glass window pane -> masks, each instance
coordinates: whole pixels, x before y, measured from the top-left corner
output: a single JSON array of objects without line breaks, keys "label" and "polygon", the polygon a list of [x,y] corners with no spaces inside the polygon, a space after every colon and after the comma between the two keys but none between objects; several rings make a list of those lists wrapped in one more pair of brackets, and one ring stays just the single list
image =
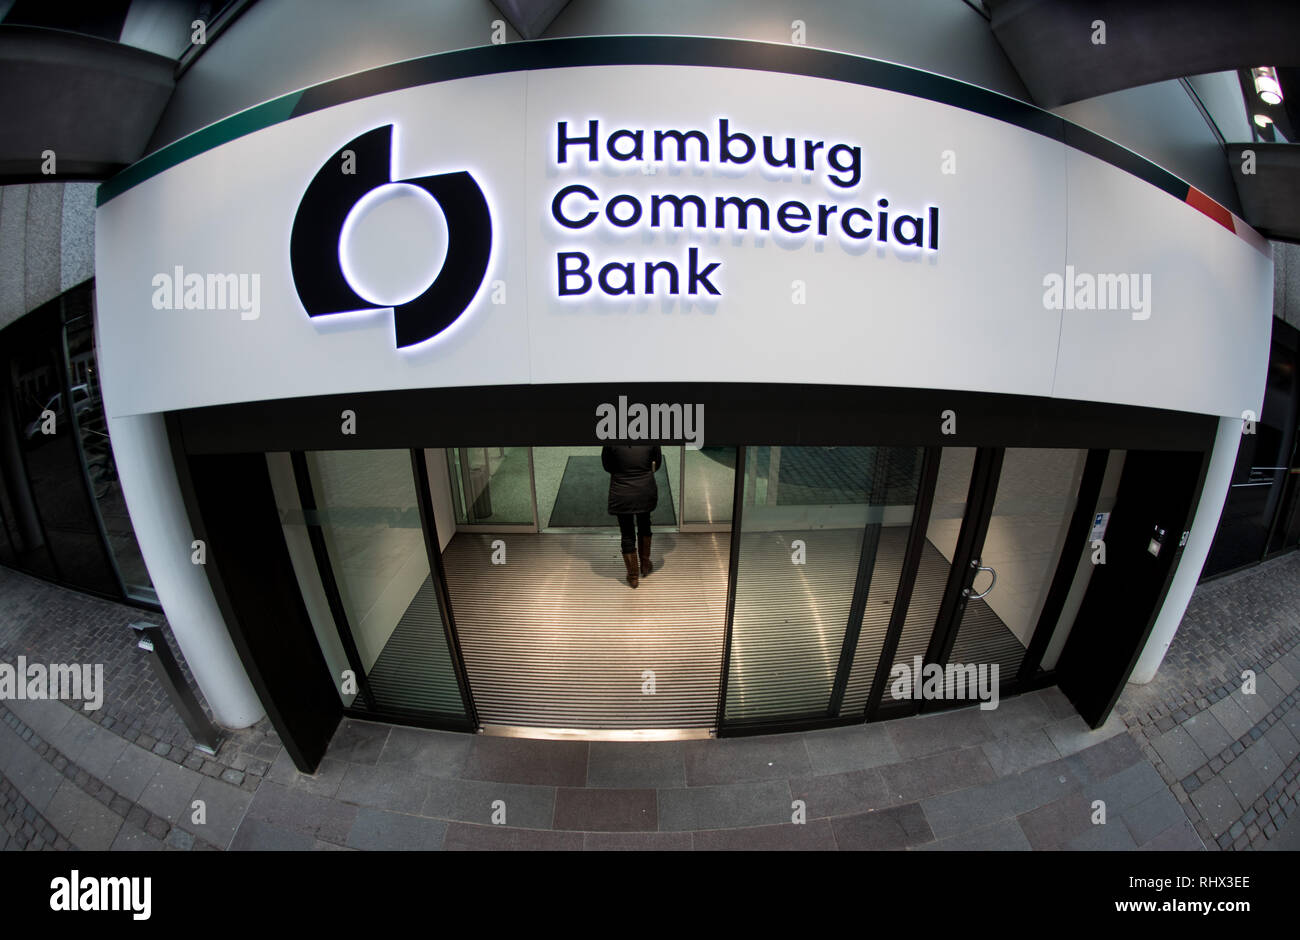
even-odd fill
[{"label": "glass window pane", "polygon": [[353,639],[378,709],[394,712],[463,716],[462,702],[431,577],[409,452],[402,450],[310,452],[306,458],[317,511],[307,516],[308,523],[319,526]]},{"label": "glass window pane", "polygon": [[120,596],[121,588],[106,552],[96,515],[90,502],[73,420],[74,409],[79,418],[91,405],[86,388],[73,388],[72,401],[67,401],[59,362],[63,354],[62,322],[57,302],[31,314],[4,335],[10,349],[8,382],[29,494],[35,506],[61,580],[74,586],[111,596]]},{"label": "glass window pane", "polygon": [[[868,571],[869,597],[891,604],[898,576],[888,570],[900,561],[915,497],[916,453],[875,447],[757,447],[746,449],[744,495],[725,715],[726,721],[767,720],[827,714],[861,560]],[[869,637],[858,668],[874,673],[873,640]]]},{"label": "glass window pane", "polygon": [[138,545],[118,477],[100,390],[93,331],[93,319],[88,312],[68,322],[67,331],[69,381],[76,401],[81,453],[85,463],[97,509],[110,550],[113,554],[127,594],[139,600],[157,603],[157,597]]},{"label": "glass window pane", "polygon": [[[998,665],[1001,684],[1014,679],[1036,627],[1060,557],[1075,504],[1087,450],[1009,447],[1005,453],[989,525],[979,563],[996,571],[996,582],[988,572],[980,572],[972,589],[976,594],[988,590],[986,597],[969,599],[949,659],[950,664]],[[956,671],[945,672],[955,683]]]},{"label": "glass window pane", "polygon": [[684,448],[683,524],[728,524],[732,518],[736,449],[732,447],[704,447],[697,450]]}]

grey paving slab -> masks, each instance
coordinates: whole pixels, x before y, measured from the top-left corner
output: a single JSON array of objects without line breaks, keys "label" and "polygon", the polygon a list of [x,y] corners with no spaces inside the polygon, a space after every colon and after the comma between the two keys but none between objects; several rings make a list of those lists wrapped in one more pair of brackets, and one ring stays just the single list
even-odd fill
[{"label": "grey paving slab", "polygon": [[133,825],[128,823],[123,823],[120,828],[110,847],[110,851],[163,851],[166,847],[165,843]]},{"label": "grey paving slab", "polygon": [[940,839],[989,825],[998,820],[1019,815],[1058,799],[1077,788],[1079,784],[1063,760],[1035,767],[1020,774],[999,778],[991,782],[944,794],[922,801],[921,805],[936,837]]},{"label": "grey paving slab", "polygon": [[190,814],[192,810],[191,804],[200,782],[207,778],[196,772],[166,760],[160,760],[154,775],[139,797],[138,802],[147,809],[173,823]]},{"label": "grey paving slab", "polygon": [[820,819],[801,824],[788,824],[734,829],[701,831],[693,834],[693,846],[696,851],[834,851],[837,847],[831,820]]},{"label": "grey paving slab", "polygon": [[130,745],[126,740],[93,724],[88,723],[92,729],[88,740],[75,758],[69,757],[90,774],[104,780],[116,762]]},{"label": "grey paving slab", "polygon": [[881,722],[805,733],[803,738],[813,774],[834,774],[876,767],[902,760],[893,742]]},{"label": "grey paving slab", "polygon": [[[6,700],[4,704],[26,724],[33,729],[47,741],[53,743],[56,736],[63,732],[77,715],[76,711],[60,701],[52,700],[27,700]],[[88,719],[83,719],[78,724],[88,724],[95,727]]]},{"label": "grey paving slab", "polygon": [[686,786],[684,742],[598,742],[590,743],[586,785],[592,787],[634,788],[639,787],[672,788]]},{"label": "grey paving slab", "polygon": [[693,847],[693,837],[691,832],[606,833],[596,832],[584,833],[583,849],[593,851],[690,851]]},{"label": "grey paving slab", "polygon": [[1146,759],[1132,735],[1126,733],[1113,736],[1097,744],[1070,755],[1065,761],[1078,780],[1085,784],[1094,783],[1108,778],[1139,763],[1145,763]]},{"label": "grey paving slab", "polygon": [[335,798],[342,802],[388,810],[396,813],[418,814],[424,805],[431,777],[393,769],[354,764],[349,764],[341,781]]},{"label": "grey paving slab", "polygon": [[[265,823],[274,831],[294,831],[302,834],[308,847],[314,839],[344,844],[359,808],[342,802],[315,796],[268,781],[262,781],[249,805],[238,831],[243,831],[250,821]],[[250,832],[258,831],[256,826]]]},{"label": "grey paving slab", "polygon": [[807,819],[855,814],[884,808],[898,803],[876,767],[843,773],[792,778],[789,782],[792,799],[804,801]]},{"label": "grey paving slab", "polygon": [[272,763],[266,778],[282,785],[301,790],[317,796],[332,797],[336,795],[341,782],[349,765],[345,761],[327,757],[323,758],[314,774],[304,774],[298,771],[287,751],[282,749],[280,753]]},{"label": "grey paving slab", "polygon": [[1120,818],[1129,831],[1135,843],[1140,846],[1149,842],[1171,827],[1187,819],[1186,813],[1172,793],[1166,789],[1152,795],[1137,805],[1123,812]]},{"label": "grey paving slab", "polygon": [[1107,820],[1117,820],[1125,812],[1155,794],[1167,790],[1167,786],[1152,766],[1145,761],[1123,770],[1105,779],[1084,785],[1081,791],[1089,801],[1101,800],[1105,803]]},{"label": "grey paving slab", "polygon": [[384,851],[436,851],[442,848],[448,825],[445,821],[420,817],[390,813],[386,811],[367,808],[360,808],[357,813],[353,826],[347,840],[347,846],[361,850]]},{"label": "grey paving slab", "polygon": [[1098,744],[1111,737],[1126,732],[1126,727],[1122,719],[1113,713],[1100,728],[1092,730],[1077,713],[1057,720],[1044,729],[1062,756],[1067,756]]},{"label": "grey paving slab", "polygon": [[1300,678],[1290,671],[1283,660],[1279,660],[1266,669],[1267,675],[1273,680],[1284,693],[1289,694],[1300,687]]},{"label": "grey paving slab", "polygon": [[1204,843],[1189,820],[1184,817],[1181,821],[1158,835],[1146,844],[1140,846],[1140,850],[1147,851],[1205,851]]},{"label": "grey paving slab", "polygon": [[997,707],[982,712],[983,721],[995,738],[1006,737],[1019,737],[1044,728],[1055,721],[1059,716],[1053,714],[1041,696],[1031,694],[1000,700]]},{"label": "grey paving slab", "polygon": [[996,774],[1002,776],[1021,772],[1031,767],[1059,759],[1061,755],[1045,731],[1040,727],[1031,731],[1012,735],[999,736],[981,746],[982,751]]},{"label": "grey paving slab", "polygon": [[1300,745],[1283,722],[1279,721],[1269,728],[1263,737],[1270,745],[1284,764],[1289,766],[1300,754]]},{"label": "grey paving slab", "polygon": [[77,848],[86,851],[107,851],[112,845],[123,823],[123,819],[83,791],[73,783],[65,779],[52,798],[44,814],[47,820]]},{"label": "grey paving slab", "polygon": [[448,825],[443,846],[444,850],[529,851],[581,851],[584,844],[584,833],[573,831],[535,830],[456,822]]},{"label": "grey paving slab", "polygon": [[418,773],[434,777],[456,777],[462,774],[474,741],[474,736],[458,733],[402,727],[393,727],[378,758],[378,766]]},{"label": "grey paving slab", "polygon": [[711,787],[691,787],[658,791],[659,826],[661,831],[700,830],[787,823],[791,820],[793,811],[788,781],[779,780]]},{"label": "grey paving slab", "polygon": [[1093,813],[1091,802],[1081,792],[1075,791],[1021,814],[1016,818],[1019,826],[1033,850],[1058,850],[1090,827]]},{"label": "grey paving slab", "polygon": [[772,779],[781,779],[808,774],[812,769],[803,734],[783,734],[689,741],[685,743],[684,755],[687,786],[711,786]]},{"label": "grey paving slab", "polygon": [[1151,740],[1152,746],[1173,774],[1174,779],[1180,780],[1195,771],[1205,763],[1208,756],[1187,731],[1180,727],[1175,727]]},{"label": "grey paving slab", "polygon": [[1252,726],[1266,717],[1276,703],[1269,704],[1259,692],[1259,679],[1257,676],[1257,691],[1253,694],[1247,694],[1239,689],[1229,696],[1229,700],[1234,701],[1248,717]]},{"label": "grey paving slab", "polygon": [[1278,779],[1286,768],[1288,762],[1283,760],[1268,740],[1267,733],[1250,745],[1243,756],[1254,768],[1259,775],[1266,789]]},{"label": "grey paving slab", "polygon": [[1242,807],[1232,793],[1226,781],[1220,776],[1212,779],[1189,794],[1191,801],[1200,813],[1212,832],[1216,837],[1226,831],[1242,814]]},{"label": "grey paving slab", "polygon": [[135,746],[127,747],[102,779],[117,792],[133,802],[138,802],[145,789],[153,779],[164,759]]},{"label": "grey paving slab", "polygon": [[326,756],[349,763],[368,765],[377,764],[392,726],[344,718],[334,735],[326,752]]},{"label": "grey paving slab", "polygon": [[1287,693],[1265,671],[1256,674],[1256,698],[1262,701],[1266,709],[1270,711],[1282,702]]},{"label": "grey paving slab", "polygon": [[244,818],[229,848],[233,851],[308,851],[314,849],[316,841],[309,835],[301,831],[276,825],[257,818]]},{"label": "grey paving slab", "polygon": [[1091,825],[1088,830],[1068,842],[1065,848],[1072,851],[1131,851],[1137,848],[1131,834],[1122,822],[1116,820],[1102,824]]},{"label": "grey paving slab", "polygon": [[915,847],[923,851],[1032,851],[1030,843],[1016,819],[1006,819],[989,826],[952,836],[948,838]]},{"label": "grey paving slab", "polygon": [[479,824],[492,825],[498,802],[504,803],[504,826],[531,829],[552,829],[556,802],[556,788],[484,781],[435,779],[428,784],[426,799],[419,811],[422,816]]},{"label": "grey paving slab", "polygon": [[[23,742],[19,741],[12,751],[4,773],[27,801],[39,812],[43,812],[56,792],[65,781],[63,776]],[[12,733],[6,726],[2,733],[12,737]]]},{"label": "grey paving slab", "polygon": [[541,740],[480,735],[473,737],[473,746],[463,775],[469,779],[547,786],[584,786],[587,778],[588,742]]},{"label": "grey paving slab", "polygon": [[1272,781],[1265,781],[1254,764],[1248,757],[1252,748],[1224,767],[1217,778],[1224,781],[1235,798],[1242,807],[1246,808],[1262,795],[1264,791]]},{"label": "grey paving slab", "polygon": [[1043,703],[1053,718],[1063,718],[1078,713],[1066,696],[1056,686],[1030,693],[1038,697]]},{"label": "grey paving slab", "polygon": [[934,841],[934,835],[919,804],[909,803],[876,812],[836,818],[831,823],[838,849],[851,851],[900,850]]},{"label": "grey paving slab", "polygon": [[1209,710],[1231,738],[1235,740],[1248,732],[1255,722],[1243,709],[1237,700],[1237,696],[1228,696],[1213,704]]},{"label": "grey paving slab", "polygon": [[993,737],[977,706],[891,721],[883,723],[902,760],[908,760],[941,752],[978,745]]},{"label": "grey paving slab", "polygon": [[179,821],[179,826],[219,848],[228,848],[254,797],[251,793],[216,779],[204,777],[193,794],[191,802],[202,800],[204,823],[196,823],[194,809],[183,813]]},{"label": "grey paving slab", "polygon": [[997,776],[980,747],[971,747],[960,750],[942,753],[878,768],[893,803],[913,802],[939,794],[993,780]]},{"label": "grey paving slab", "polygon": [[1217,755],[1235,740],[1225,729],[1213,712],[1209,709],[1202,711],[1183,722],[1181,727],[1197,744],[1203,753],[1211,757]]},{"label": "grey paving slab", "polygon": [[59,730],[53,732],[47,739],[69,760],[76,761],[86,746],[95,738],[98,727],[91,721],[74,721],[72,710],[65,707],[63,709],[67,716],[67,720]]},{"label": "grey paving slab", "polygon": [[658,829],[656,789],[576,788],[558,788],[556,792],[553,828],[587,831],[654,831]]}]

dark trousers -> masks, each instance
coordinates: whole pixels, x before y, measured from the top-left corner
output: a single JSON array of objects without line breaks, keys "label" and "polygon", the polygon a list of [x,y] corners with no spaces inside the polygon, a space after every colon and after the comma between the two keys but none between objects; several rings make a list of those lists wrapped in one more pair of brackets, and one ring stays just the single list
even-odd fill
[{"label": "dark trousers", "polygon": [[645,512],[637,514],[617,514],[621,535],[621,549],[624,554],[637,553],[637,536],[648,537],[652,534],[651,529],[650,512]]}]

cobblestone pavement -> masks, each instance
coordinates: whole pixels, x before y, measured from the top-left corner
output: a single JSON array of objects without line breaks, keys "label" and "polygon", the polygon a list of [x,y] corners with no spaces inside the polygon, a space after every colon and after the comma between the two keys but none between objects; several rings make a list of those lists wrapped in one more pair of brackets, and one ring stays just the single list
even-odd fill
[{"label": "cobblestone pavement", "polygon": [[[104,709],[93,713],[60,702],[0,701],[0,847],[10,850],[46,848],[202,850],[207,849],[741,848],[898,849],[1225,849],[1287,844],[1281,834],[1296,805],[1300,665],[1300,553],[1199,588],[1159,677],[1149,686],[1129,686],[1107,726],[1091,732],[1056,688],[1007,699],[995,710],[966,709],[883,723],[787,735],[656,743],[542,741],[456,734],[345,719],[316,775],[298,773],[267,723],[230,736],[214,760],[199,753],[155,685],[125,626],[141,611],[85,597],[0,568],[0,661],[103,662],[109,686]],[[1254,695],[1240,689],[1244,668],[1258,675]],[[1091,807],[1100,798],[1107,806],[1106,824],[1097,824]],[[807,821],[791,826],[792,810],[801,805]],[[497,805],[508,814],[504,822],[491,819]]]},{"label": "cobblestone pavement", "polygon": [[[1224,849],[1260,848],[1277,834],[1296,811],[1300,764],[1300,553],[1295,552],[1198,587],[1155,680],[1144,686],[1128,685],[1115,710],[1180,803],[1205,843]],[[1254,675],[1254,693],[1245,691],[1243,676],[1248,671]]]},{"label": "cobblestone pavement", "polygon": [[14,663],[21,654],[30,662],[104,664],[104,707],[84,715],[108,730],[154,754],[203,773],[252,789],[281,751],[278,737],[266,718],[250,729],[228,732],[215,757],[199,750],[155,677],[144,654],[136,648],[131,622],[144,621],[159,624],[186,677],[210,720],[211,714],[162,614],[111,602],[61,588],[0,566],[0,661]]}]

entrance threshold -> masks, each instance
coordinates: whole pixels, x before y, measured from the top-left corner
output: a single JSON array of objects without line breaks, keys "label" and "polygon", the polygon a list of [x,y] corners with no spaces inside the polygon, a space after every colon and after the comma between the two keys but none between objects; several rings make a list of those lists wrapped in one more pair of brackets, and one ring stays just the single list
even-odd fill
[{"label": "entrance threshold", "polygon": [[492,724],[483,724],[480,730],[484,735],[551,740],[601,741],[621,742],[698,740],[713,737],[713,730],[701,728],[673,729],[583,729],[549,728]]}]

